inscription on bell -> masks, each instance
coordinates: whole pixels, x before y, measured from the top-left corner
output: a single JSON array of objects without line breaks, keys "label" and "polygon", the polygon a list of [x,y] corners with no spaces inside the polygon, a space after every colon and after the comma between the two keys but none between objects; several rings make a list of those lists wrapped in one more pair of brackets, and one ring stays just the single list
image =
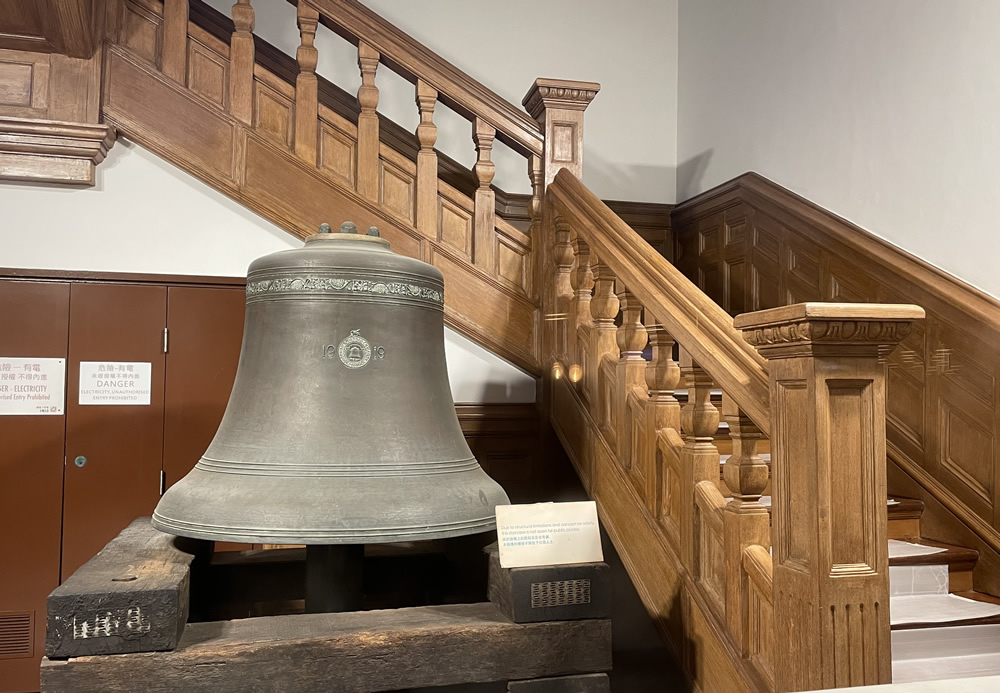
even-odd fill
[{"label": "inscription on bell", "polygon": [[373,356],[377,359],[383,359],[385,355],[385,349],[381,346],[372,347],[368,341],[360,335],[360,330],[352,330],[349,336],[336,345],[330,344],[323,346],[323,358],[329,358],[338,357],[344,366],[353,369],[360,369],[369,363]]}]

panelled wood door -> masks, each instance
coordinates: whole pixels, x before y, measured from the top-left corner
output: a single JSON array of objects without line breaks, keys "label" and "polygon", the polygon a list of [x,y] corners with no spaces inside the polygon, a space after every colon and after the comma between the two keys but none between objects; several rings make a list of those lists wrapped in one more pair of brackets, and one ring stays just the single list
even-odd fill
[{"label": "panelled wood door", "polygon": [[[168,342],[165,385],[163,467],[165,488],[175,483],[190,471],[206,450],[213,438],[227,406],[240,357],[245,315],[245,290],[241,287],[169,287],[167,302]],[[249,545],[221,542],[216,544],[216,550],[249,550]]]},{"label": "panelled wood door", "polygon": [[227,406],[238,365],[243,333],[245,309],[245,290],[241,287],[210,288],[202,287],[169,287],[167,302],[168,350],[166,365],[163,464],[166,489],[189,472],[211,443]]},{"label": "panelled wood door", "polygon": [[[61,497],[63,474],[65,422],[63,415],[0,415],[0,536],[0,691],[39,690],[39,659],[44,648],[46,596],[59,584]],[[70,301],[70,284],[59,282],[25,282],[0,280],[0,357],[67,358],[67,331]]]},{"label": "panelled wood door", "polygon": [[[74,283],[71,293],[66,419],[66,462],[62,556],[62,578],[66,579],[136,517],[151,514],[159,498],[160,473],[162,458],[164,414],[164,369],[163,336],[166,323],[166,286],[101,283]],[[152,364],[150,404],[79,404],[81,362]]]}]

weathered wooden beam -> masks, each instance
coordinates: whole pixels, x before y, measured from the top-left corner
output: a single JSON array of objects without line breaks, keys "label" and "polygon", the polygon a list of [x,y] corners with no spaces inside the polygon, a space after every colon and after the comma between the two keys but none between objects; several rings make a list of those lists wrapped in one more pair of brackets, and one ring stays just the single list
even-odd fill
[{"label": "weathered wooden beam", "polygon": [[177,646],[187,621],[189,604],[190,566],[199,543],[181,540],[153,529],[149,517],[137,519],[49,596],[47,602],[46,655],[51,658],[154,651],[171,649]]},{"label": "weathered wooden beam", "polygon": [[278,690],[288,693],[333,689],[345,693],[362,693],[465,683],[529,679],[608,671],[611,667],[611,621],[602,619],[524,624],[511,623],[492,603],[482,603],[334,614],[311,614],[189,624],[176,651],[101,657],[82,657],[64,661],[42,660],[42,691],[49,693],[89,690],[154,693],[183,690],[187,693]]}]

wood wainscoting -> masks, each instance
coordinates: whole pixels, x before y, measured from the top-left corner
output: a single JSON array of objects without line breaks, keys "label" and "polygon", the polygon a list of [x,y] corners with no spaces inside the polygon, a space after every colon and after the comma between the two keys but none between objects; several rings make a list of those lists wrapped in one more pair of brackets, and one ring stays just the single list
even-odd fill
[{"label": "wood wainscoting", "polygon": [[976,569],[976,587],[1000,595],[1000,466],[998,462],[1000,414],[1000,302],[755,173],[748,173],[677,206],[673,214],[676,265],[731,315],[806,301],[917,303],[928,313],[888,360],[887,435],[890,493],[923,497],[929,515],[939,508],[940,514],[925,525],[936,539],[976,546],[983,557]]}]

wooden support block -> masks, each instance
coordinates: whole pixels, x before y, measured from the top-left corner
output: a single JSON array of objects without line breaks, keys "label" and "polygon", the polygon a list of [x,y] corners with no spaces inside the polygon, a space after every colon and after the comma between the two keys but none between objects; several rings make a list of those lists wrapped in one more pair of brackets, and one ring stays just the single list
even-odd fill
[{"label": "wooden support block", "polygon": [[494,543],[486,550],[490,553],[489,597],[499,610],[516,623],[610,618],[611,610],[610,570],[605,562],[519,568],[501,568],[497,547]]},{"label": "wooden support block", "polygon": [[530,680],[512,681],[508,683],[508,693],[610,693],[610,684],[607,674],[600,673],[561,677],[554,677]]},{"label": "wooden support block", "polygon": [[137,519],[49,596],[47,602],[46,654],[49,658],[168,650],[177,646],[188,618],[190,570],[196,549],[204,543],[180,539],[154,529],[146,517]]},{"label": "wooden support block", "polygon": [[221,693],[227,691],[280,690],[284,693],[336,690],[342,693],[365,693],[456,684],[527,679],[608,671],[611,667],[611,621],[602,619],[524,624],[513,624],[492,603],[481,603],[333,614],[308,614],[189,624],[176,651],[42,661],[42,690],[48,693],[85,691],[163,693],[170,691]]}]

